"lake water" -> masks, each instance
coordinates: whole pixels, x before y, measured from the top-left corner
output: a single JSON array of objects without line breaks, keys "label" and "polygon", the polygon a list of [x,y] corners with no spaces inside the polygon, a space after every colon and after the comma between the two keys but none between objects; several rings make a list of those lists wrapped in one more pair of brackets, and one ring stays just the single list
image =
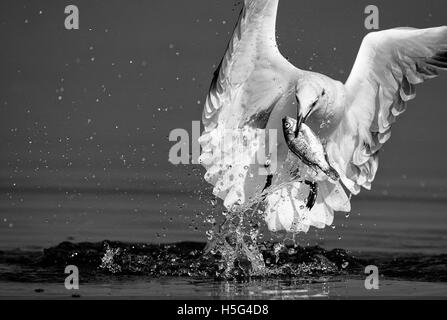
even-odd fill
[{"label": "lake water", "polygon": [[[278,275],[239,280],[216,279],[213,268],[218,264],[215,260],[202,262],[202,274],[187,264],[176,266],[175,260],[187,261],[191,251],[195,250],[193,256],[198,258],[206,240],[205,232],[210,226],[203,222],[208,214],[219,212],[220,206],[213,207],[194,193],[169,191],[159,193],[115,190],[99,192],[84,190],[73,192],[46,189],[42,190],[23,190],[3,193],[0,205],[0,297],[45,297],[72,298],[72,292],[64,288],[64,266],[68,264],[80,264],[81,289],[77,292],[82,297],[125,297],[158,298],[162,297],[236,299],[263,298],[267,299],[375,297],[387,298],[398,297],[447,297],[447,218],[447,202],[442,198],[400,197],[374,197],[353,199],[353,213],[348,216],[337,214],[333,227],[322,230],[311,230],[308,234],[295,237],[298,252],[280,259],[273,267],[277,270],[287,265],[296,271]],[[381,275],[379,290],[366,290],[364,284],[364,265],[376,264]],[[114,259],[121,272],[112,272],[107,268],[100,268],[101,260],[107,252],[107,246],[121,251],[120,260]],[[186,242],[185,246],[173,245],[175,253],[152,251],[140,245]],[[348,261],[357,261],[348,267],[344,266],[345,262],[335,258],[331,249],[341,248]],[[90,242],[94,247],[86,246],[64,247],[64,241],[75,243]],[[172,265],[171,269],[154,269],[151,264]],[[56,247],[57,258],[44,248]],[[144,261],[136,268],[130,266],[130,261]],[[308,254],[300,253],[301,248],[308,248]],[[264,256],[272,254],[273,250],[266,249]],[[299,260],[302,255],[312,260]]]}]

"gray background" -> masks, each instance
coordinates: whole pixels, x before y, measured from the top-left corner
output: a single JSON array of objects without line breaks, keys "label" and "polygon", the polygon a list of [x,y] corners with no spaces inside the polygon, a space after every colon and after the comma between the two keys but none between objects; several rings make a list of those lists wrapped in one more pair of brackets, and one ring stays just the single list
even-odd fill
[{"label": "gray background", "polygon": [[[200,120],[203,103],[214,70],[224,52],[240,10],[240,1],[225,0],[103,1],[27,1],[5,0],[0,3],[0,177],[2,213],[24,200],[16,195],[23,192],[60,193],[81,195],[85,193],[151,194],[163,192],[196,192],[191,198],[202,195],[205,200],[211,192],[201,178],[205,171],[198,166],[172,166],[168,161],[168,152],[172,144],[167,137],[173,128],[191,129],[191,121]],[[446,195],[447,160],[445,126],[447,91],[447,73],[419,87],[418,96],[395,126],[392,138],[382,152],[379,171],[371,193],[363,193],[361,197],[424,197],[428,199],[443,199]],[[365,34],[363,9],[371,2],[354,0],[334,1],[313,1],[281,0],[278,17],[278,40],[282,53],[298,67],[321,72],[343,81],[348,77],[362,38]],[[380,9],[380,25],[382,29],[400,26],[427,27],[447,24],[447,5],[445,1],[400,1],[373,1]],[[67,31],[64,27],[64,7],[69,4],[78,5],[80,12],[80,31]],[[177,201],[174,196],[158,202],[160,209]]]}]

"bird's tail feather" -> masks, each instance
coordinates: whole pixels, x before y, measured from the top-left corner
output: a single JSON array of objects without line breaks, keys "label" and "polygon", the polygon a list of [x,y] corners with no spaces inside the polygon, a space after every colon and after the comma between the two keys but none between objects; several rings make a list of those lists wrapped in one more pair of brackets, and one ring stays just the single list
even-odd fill
[{"label": "bird's tail feather", "polygon": [[303,182],[295,181],[267,195],[265,208],[266,212],[265,220],[270,231],[278,231],[283,230],[294,233],[307,232],[311,226],[318,228],[322,228],[333,223],[334,215],[334,211],[350,212],[350,201],[339,182],[334,183],[327,181],[322,181],[318,182],[318,192],[315,205],[310,209],[306,206],[309,192],[309,186]]}]

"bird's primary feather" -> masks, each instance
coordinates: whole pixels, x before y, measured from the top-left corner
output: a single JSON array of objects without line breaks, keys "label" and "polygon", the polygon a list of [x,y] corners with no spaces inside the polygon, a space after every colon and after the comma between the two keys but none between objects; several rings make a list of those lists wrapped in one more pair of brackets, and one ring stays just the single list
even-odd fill
[{"label": "bird's primary feather", "polygon": [[[275,28],[278,0],[246,0],[225,54],[214,76],[205,105],[202,118],[205,131],[199,140],[203,148],[200,160],[208,171],[204,178],[215,186],[214,194],[223,199],[226,206],[230,207],[236,203],[242,203],[262,189],[266,182],[268,174],[258,175],[258,166],[253,166],[259,150],[265,149],[265,129],[270,119],[270,114],[275,109],[281,108],[280,102],[291,92],[292,76],[299,72],[278,51],[275,36]],[[242,141],[251,141],[246,146]],[[222,143],[226,139],[228,144]]]},{"label": "bird's primary feather", "polygon": [[368,34],[363,41],[351,73],[345,85],[348,98],[344,116],[339,126],[330,139],[327,146],[328,155],[336,164],[338,171],[342,173],[344,185],[354,194],[360,193],[360,187],[370,189],[378,168],[378,152],[391,136],[392,125],[405,110],[408,102],[416,97],[415,86],[438,75],[438,70],[447,69],[447,26],[428,29],[398,28]]}]

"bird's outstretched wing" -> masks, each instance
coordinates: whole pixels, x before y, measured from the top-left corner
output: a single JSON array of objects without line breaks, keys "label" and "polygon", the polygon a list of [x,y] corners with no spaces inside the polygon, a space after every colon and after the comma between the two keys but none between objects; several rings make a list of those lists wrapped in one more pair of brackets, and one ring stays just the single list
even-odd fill
[{"label": "bird's outstretched wing", "polygon": [[258,133],[258,129],[265,130],[272,111],[281,99],[289,91],[291,74],[296,70],[278,51],[275,36],[275,29],[278,0],[245,0],[244,5],[237,24],[225,54],[214,76],[209,93],[206,100],[202,117],[205,130],[199,141],[202,147],[200,162],[208,170],[204,178],[215,186],[214,194],[223,199],[226,206],[230,207],[237,202],[245,202],[245,198],[257,188],[260,180],[266,181],[267,176],[254,178],[249,182],[249,170],[256,153],[263,145],[262,137]]},{"label": "bird's outstretched wing", "polygon": [[415,85],[437,76],[440,69],[447,70],[447,26],[425,29],[400,28],[370,33],[364,38],[355,63],[346,84],[348,104],[341,122],[338,128],[328,141],[327,150],[329,158],[341,175],[343,182],[352,193],[357,194],[361,187],[369,189],[374,178],[378,167],[378,151],[386,141],[390,138],[392,125],[401,113],[405,111],[407,102],[415,97]]},{"label": "bird's outstretched wing", "polygon": [[245,0],[244,6],[225,54],[218,68],[215,73],[205,105],[202,119],[205,127],[208,131],[220,124],[224,123],[230,127],[240,126],[252,116],[257,113],[268,108],[284,91],[288,81],[287,76],[293,68],[279,52],[277,47],[275,29],[278,0]]}]

